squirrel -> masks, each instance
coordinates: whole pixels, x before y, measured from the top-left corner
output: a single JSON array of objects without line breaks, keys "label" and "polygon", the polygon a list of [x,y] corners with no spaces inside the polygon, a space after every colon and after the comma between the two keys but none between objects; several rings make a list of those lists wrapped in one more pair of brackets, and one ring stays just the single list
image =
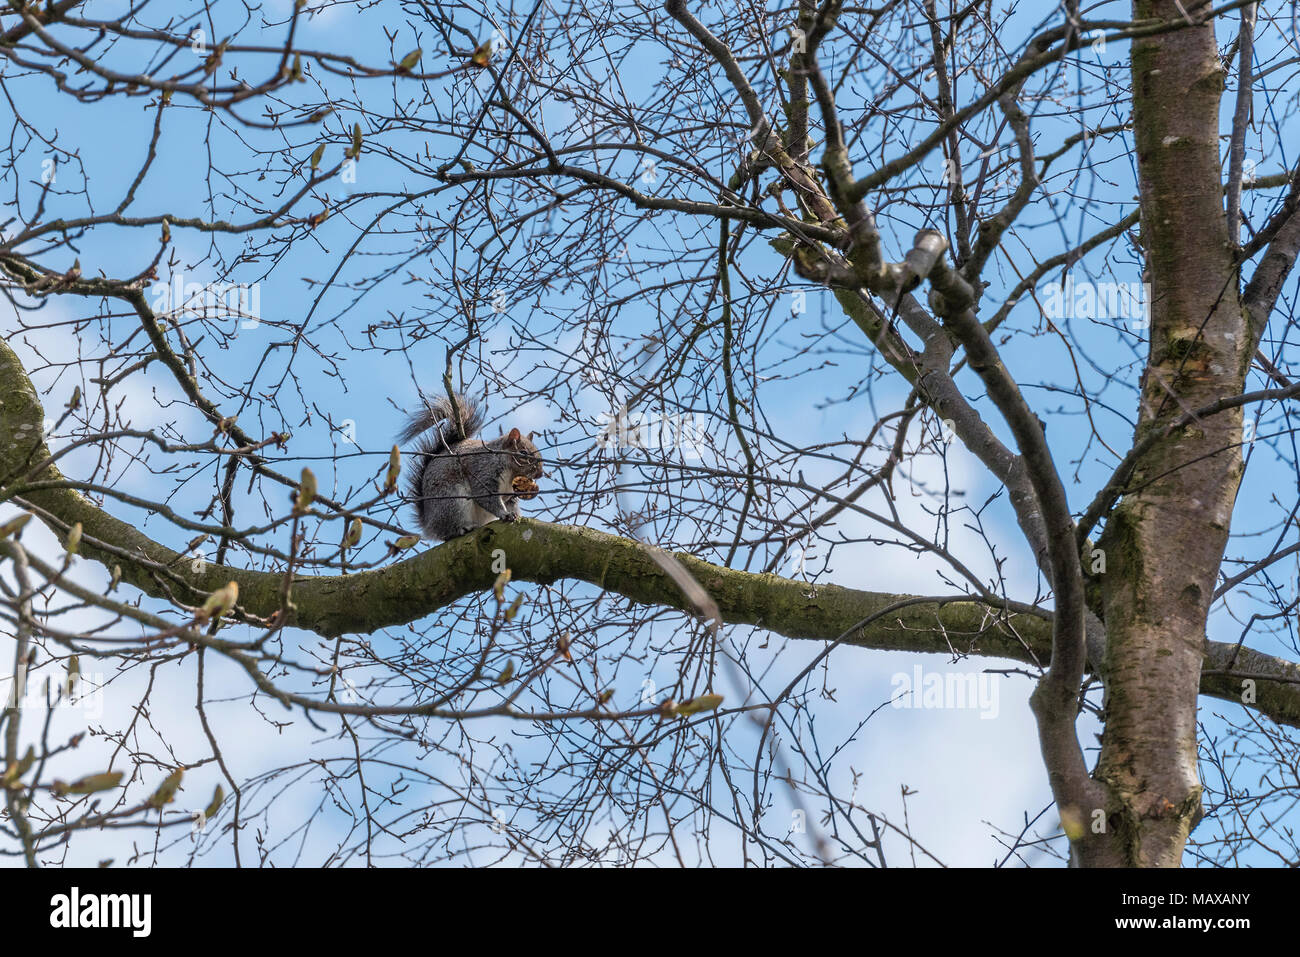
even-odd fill
[{"label": "squirrel", "polygon": [[524,437],[516,427],[497,439],[485,441],[476,437],[483,426],[483,410],[456,392],[455,405],[444,395],[430,401],[422,399],[422,409],[411,416],[399,437],[403,443],[417,439],[414,466],[408,472],[406,486],[407,499],[413,501],[420,526],[426,537],[445,541],[467,533],[494,520],[513,521],[521,516],[517,499],[534,497],[538,488],[533,480],[545,476],[542,458],[532,440],[533,432]]}]

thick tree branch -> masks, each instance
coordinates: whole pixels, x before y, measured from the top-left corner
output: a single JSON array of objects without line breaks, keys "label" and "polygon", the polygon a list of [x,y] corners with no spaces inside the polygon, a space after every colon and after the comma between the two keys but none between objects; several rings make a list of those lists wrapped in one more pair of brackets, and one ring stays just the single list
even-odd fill
[{"label": "thick tree branch", "polygon": [[[515,580],[545,585],[563,579],[584,581],[640,603],[690,610],[682,592],[641,543],[591,529],[524,520],[510,524],[496,523],[401,562],[360,574],[296,577],[290,595],[294,608],[289,624],[327,636],[371,632],[428,617],[465,596],[490,589],[498,575],[492,567],[500,548]],[[820,585],[721,567],[682,553],[675,556],[716,602],[724,623],[752,625],[792,638],[831,642],[890,605],[911,602],[849,635],[843,642],[865,648],[1011,659],[1046,667],[1050,663],[1052,614],[1017,602],[999,609],[958,596],[931,598]],[[27,503],[57,533],[80,521],[83,527],[82,555],[122,571],[121,580],[152,596],[197,603],[232,579],[240,584],[239,613],[266,619],[280,607],[281,573],[208,564],[196,573],[187,557],[152,539],[69,488],[45,488],[31,493]],[[1300,666],[1235,644],[1209,643],[1202,693],[1240,703],[1249,692],[1258,700],[1244,702],[1283,724],[1300,727]],[[21,435],[20,426],[44,419],[38,397],[8,344],[0,341],[0,435]],[[13,475],[49,457],[39,429],[27,442],[0,443],[0,491]],[[40,478],[48,482],[61,477],[52,464]]]}]

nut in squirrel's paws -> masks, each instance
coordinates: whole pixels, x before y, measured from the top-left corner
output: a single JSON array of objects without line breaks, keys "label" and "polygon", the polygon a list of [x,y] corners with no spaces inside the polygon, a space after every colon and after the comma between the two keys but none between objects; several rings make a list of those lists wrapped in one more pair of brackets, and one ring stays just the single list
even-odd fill
[{"label": "nut in squirrel's paws", "polygon": [[528,500],[536,496],[539,492],[539,488],[535,481],[526,476],[515,476],[512,481],[512,487],[518,498],[522,500]]}]

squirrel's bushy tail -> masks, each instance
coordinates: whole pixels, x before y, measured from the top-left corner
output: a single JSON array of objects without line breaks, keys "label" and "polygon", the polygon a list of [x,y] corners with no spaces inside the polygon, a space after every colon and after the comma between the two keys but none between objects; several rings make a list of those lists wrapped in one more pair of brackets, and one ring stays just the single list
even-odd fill
[{"label": "squirrel's bushy tail", "polygon": [[449,447],[476,435],[482,427],[484,418],[481,409],[462,395],[455,393],[455,405],[443,394],[431,400],[423,399],[421,409],[411,416],[399,437],[401,442],[408,442],[420,438],[416,450],[417,454],[435,454],[446,451]]}]

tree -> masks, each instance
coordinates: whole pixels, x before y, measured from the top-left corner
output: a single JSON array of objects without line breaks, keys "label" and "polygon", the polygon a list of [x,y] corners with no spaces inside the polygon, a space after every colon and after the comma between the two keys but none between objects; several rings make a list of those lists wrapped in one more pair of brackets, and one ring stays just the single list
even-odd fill
[{"label": "tree", "polygon": [[[4,713],[5,833],[30,865],[119,828],[175,833],[174,854],[301,855],[316,810],[335,829],[326,862],[463,859],[883,863],[896,846],[934,856],[912,825],[856,801],[857,770],[824,751],[817,732],[854,646],[1005,660],[1033,687],[1031,705],[1056,813],[1007,838],[1007,860],[1047,849],[1083,866],[1297,858],[1280,805],[1292,800],[1300,702],[1295,589],[1275,576],[1300,549],[1290,354],[1300,236],[1300,178],[1284,147],[1294,108],[1295,39],[1281,5],[1160,0],[1036,11],[983,2],[726,4],[510,5],[209,4],[191,14],[62,0],[1,13],[4,96],[13,108],[3,174],[12,205],[0,251],[11,318],[0,356],[0,580],[18,684],[66,704],[92,659],[117,698],[112,720],[63,740],[16,695]],[[485,393],[504,425],[542,423],[551,478],[530,518],[414,550],[390,437],[419,390]],[[294,762],[248,774],[245,741],[211,718],[235,706],[308,747]],[[938,563],[928,591],[842,587],[844,568],[888,566],[911,554]],[[286,824],[287,792],[306,780],[326,795]],[[218,794],[176,801],[196,769],[221,780]],[[1233,702],[1231,716],[1197,725],[1202,695]],[[969,467],[997,489],[981,503],[963,487]],[[362,428],[339,409],[384,415],[392,429]],[[1240,497],[1249,463],[1272,494]],[[1241,784],[1252,764],[1278,785]]]}]

